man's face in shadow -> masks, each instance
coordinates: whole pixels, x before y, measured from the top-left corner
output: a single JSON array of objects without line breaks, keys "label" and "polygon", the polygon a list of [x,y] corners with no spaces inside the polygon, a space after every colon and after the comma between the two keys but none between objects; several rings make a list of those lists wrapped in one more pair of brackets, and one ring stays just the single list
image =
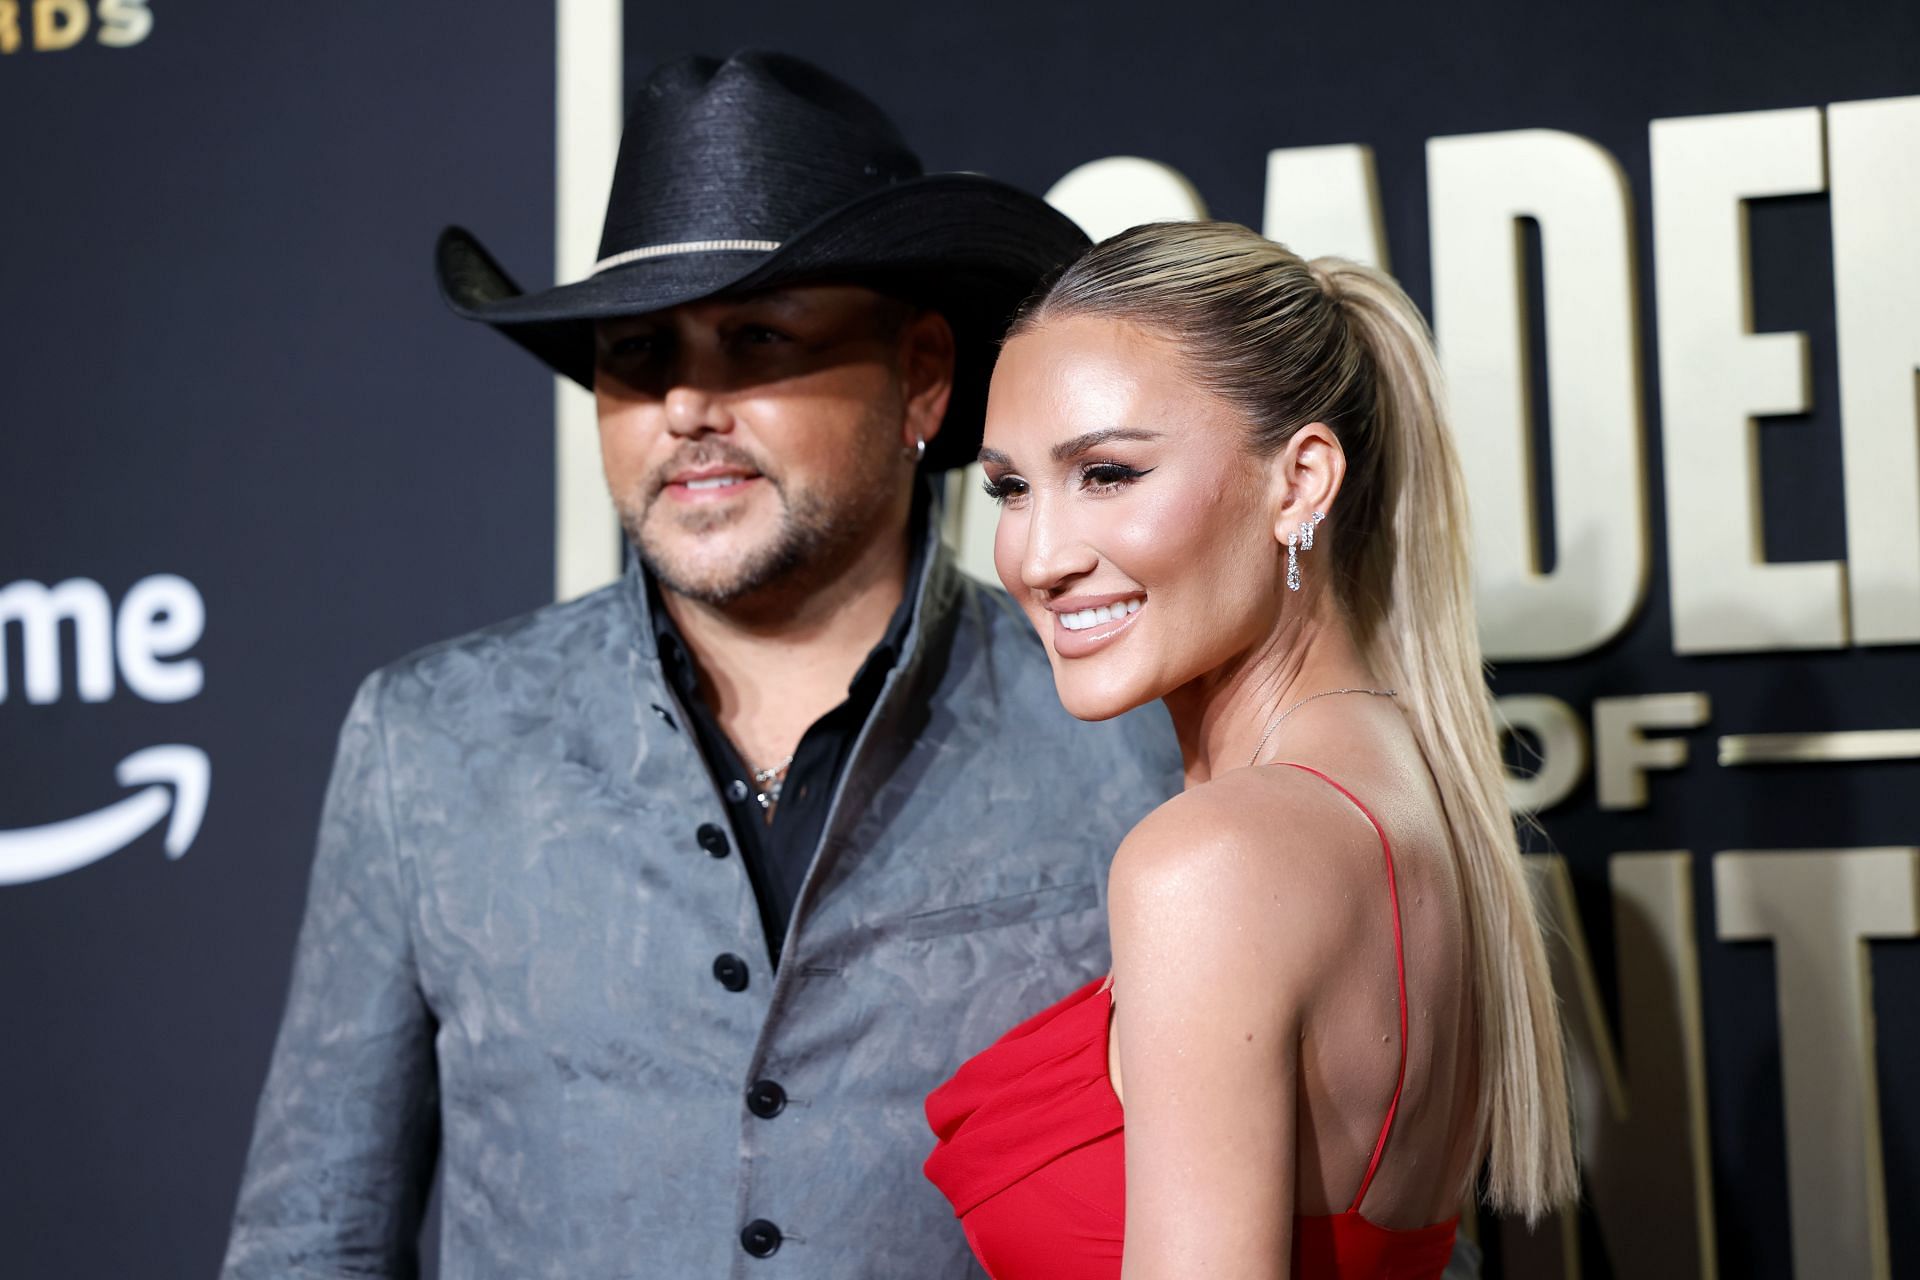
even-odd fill
[{"label": "man's face in shadow", "polygon": [[596,325],[596,395],[604,469],[627,536],[658,580],[671,591],[717,606],[826,581],[859,549],[903,523],[911,489],[913,440],[932,438],[944,413],[953,370],[953,336],[944,318],[856,285],[809,285],[732,298],[707,299],[659,312],[604,321]]}]

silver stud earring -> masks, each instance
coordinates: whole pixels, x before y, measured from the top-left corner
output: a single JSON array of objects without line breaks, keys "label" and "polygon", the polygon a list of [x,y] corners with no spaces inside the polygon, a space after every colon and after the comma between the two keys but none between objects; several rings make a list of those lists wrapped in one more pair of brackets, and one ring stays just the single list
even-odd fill
[{"label": "silver stud earring", "polygon": [[1324,518],[1324,512],[1314,511],[1307,520],[1300,522],[1288,536],[1287,542],[1288,552],[1287,560],[1286,583],[1288,589],[1296,592],[1301,589],[1301,578],[1298,560],[1298,552],[1313,550],[1315,526]]},{"label": "silver stud earring", "polygon": [[903,453],[910,454],[912,462],[917,466],[924,458],[926,451],[926,442],[924,438],[916,437],[913,448],[909,450],[903,450]]}]

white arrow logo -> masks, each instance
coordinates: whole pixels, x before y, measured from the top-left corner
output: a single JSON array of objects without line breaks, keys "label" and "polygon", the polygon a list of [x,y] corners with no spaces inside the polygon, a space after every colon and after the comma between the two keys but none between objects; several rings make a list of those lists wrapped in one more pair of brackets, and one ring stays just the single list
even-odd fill
[{"label": "white arrow logo", "polygon": [[95,812],[64,821],[16,831],[0,831],[0,885],[26,883],[65,874],[105,858],[132,843],[170,813],[163,846],[169,859],[181,858],[196,837],[206,809],[210,785],[210,762],[205,752],[192,746],[174,744],[148,747],[125,757],[115,769],[121,786],[145,788]]}]

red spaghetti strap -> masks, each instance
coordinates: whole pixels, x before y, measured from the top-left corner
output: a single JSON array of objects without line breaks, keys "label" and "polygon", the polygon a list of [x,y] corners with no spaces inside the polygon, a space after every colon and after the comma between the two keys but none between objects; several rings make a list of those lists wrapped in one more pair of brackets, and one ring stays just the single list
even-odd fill
[{"label": "red spaghetti strap", "polygon": [[1327,775],[1309,766],[1292,762],[1276,762],[1309,773],[1330,785],[1356,807],[1373,827],[1380,840],[1386,867],[1387,881],[1392,909],[1399,1015],[1399,1070],[1395,1089],[1369,1164],[1359,1189],[1347,1213],[1358,1212],[1383,1157],[1403,1088],[1407,1060],[1408,1010],[1401,914],[1393,858],[1388,837],[1376,818],[1352,792]]}]

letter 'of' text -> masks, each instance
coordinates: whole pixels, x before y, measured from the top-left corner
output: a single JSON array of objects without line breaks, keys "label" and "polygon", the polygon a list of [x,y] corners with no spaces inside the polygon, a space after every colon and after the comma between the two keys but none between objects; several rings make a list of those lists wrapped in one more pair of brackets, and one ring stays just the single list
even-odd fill
[{"label": "letter 'of' text", "polygon": [[1507,773],[1506,786],[1510,808],[1517,812],[1540,813],[1560,803],[1575,789],[1585,772],[1589,755],[1587,736],[1579,717],[1567,703],[1550,695],[1514,694],[1498,698],[1496,722],[1503,733],[1525,732],[1537,743],[1538,766],[1530,773]]},{"label": "letter 'of' text", "polygon": [[1676,769],[1686,764],[1689,746],[1683,738],[1646,738],[1639,731],[1644,728],[1686,729],[1704,724],[1710,716],[1710,701],[1706,693],[1678,693],[1595,699],[1593,703],[1597,801],[1602,809],[1622,810],[1643,808],[1649,803],[1645,773],[1651,769]]}]

